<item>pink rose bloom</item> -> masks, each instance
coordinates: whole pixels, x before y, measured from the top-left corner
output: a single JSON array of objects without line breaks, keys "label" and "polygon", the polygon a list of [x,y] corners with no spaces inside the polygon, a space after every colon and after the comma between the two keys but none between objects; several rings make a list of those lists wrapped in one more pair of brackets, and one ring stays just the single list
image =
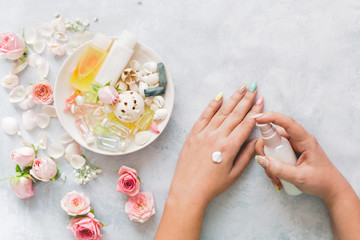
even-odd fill
[{"label": "pink rose bloom", "polygon": [[14,33],[8,32],[3,32],[5,33],[0,33],[0,51],[5,57],[6,58],[10,60],[15,60],[20,58],[23,54],[25,50],[25,45],[24,41],[21,37]]},{"label": "pink rose bloom", "polygon": [[115,88],[112,86],[107,86],[100,88],[98,92],[98,96],[100,101],[106,104],[112,104],[116,103],[119,99],[119,95]]},{"label": "pink rose bloom", "polygon": [[53,89],[50,83],[46,80],[41,80],[39,81],[33,85],[32,92],[32,97],[35,103],[38,104],[50,104],[53,100]]},{"label": "pink rose bloom", "polygon": [[26,167],[31,165],[31,164],[35,158],[35,152],[33,148],[29,147],[21,147],[23,148],[19,148],[12,151],[11,155],[11,159],[18,165],[22,167]]},{"label": "pink rose bloom", "polygon": [[14,177],[10,178],[10,184],[12,188],[15,193],[19,198],[24,199],[28,198],[34,195],[32,181],[30,178],[26,177]]},{"label": "pink rose bloom", "polygon": [[131,221],[136,221],[142,223],[148,220],[151,216],[155,214],[155,207],[152,193],[150,192],[141,192],[136,195],[132,197],[130,197],[125,206],[125,211],[128,215]]},{"label": "pink rose bloom", "polygon": [[66,194],[61,201],[61,207],[62,207],[64,211],[66,211],[68,215],[72,216],[83,215],[87,214],[91,209],[90,203],[90,199],[83,194],[85,193],[79,193],[75,191],[73,191]]},{"label": "pink rose bloom", "polygon": [[119,169],[118,173],[120,177],[117,182],[117,190],[118,192],[122,192],[128,194],[129,196],[133,196],[137,194],[139,192],[140,188],[140,182],[137,176],[137,171],[134,169],[124,166],[123,166]]},{"label": "pink rose bloom", "polygon": [[51,159],[46,157],[40,157],[35,159],[32,165],[32,168],[29,173],[37,179],[46,182],[55,177],[57,172],[57,166],[55,162]]},{"label": "pink rose bloom", "polygon": [[73,233],[75,238],[78,240],[98,240],[103,238],[105,237],[100,234],[100,230],[103,226],[99,221],[95,219],[93,214],[88,212],[87,216],[89,217],[85,217],[74,219],[71,221],[67,228],[68,229]]}]

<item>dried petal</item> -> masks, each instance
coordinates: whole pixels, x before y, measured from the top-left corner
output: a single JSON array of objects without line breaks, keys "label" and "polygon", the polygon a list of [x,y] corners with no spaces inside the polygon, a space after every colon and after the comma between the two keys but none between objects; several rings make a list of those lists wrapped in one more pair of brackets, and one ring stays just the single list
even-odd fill
[{"label": "dried petal", "polygon": [[70,40],[67,44],[66,42],[65,49],[67,54],[70,55],[80,46],[81,46],[81,43],[80,42],[71,40],[71,42]]},{"label": "dried petal", "polygon": [[40,79],[45,79],[47,77],[49,69],[49,64],[44,58],[40,58],[38,61],[37,66],[38,75]]},{"label": "dried petal", "polygon": [[50,117],[57,117],[57,115],[55,107],[52,105],[43,105],[42,108],[42,112],[46,114]]},{"label": "dried petal", "polygon": [[47,145],[47,133],[45,131],[41,131],[43,132],[40,132],[38,136],[36,138],[36,143],[39,147],[41,149],[46,149]]},{"label": "dried petal", "polygon": [[66,27],[64,19],[61,16],[57,18],[52,21],[51,24],[53,26],[55,30],[59,32],[64,33],[66,32]]},{"label": "dried petal", "polygon": [[35,128],[37,124],[37,117],[36,113],[31,110],[30,110],[23,112],[22,118],[23,122],[23,125],[26,130],[31,130]]},{"label": "dried petal", "polygon": [[31,96],[26,98],[25,99],[20,102],[19,102],[18,106],[23,110],[27,110],[34,107],[35,105],[35,104]]},{"label": "dried petal", "polygon": [[48,127],[49,123],[50,123],[50,119],[49,115],[48,115],[45,113],[40,113],[38,114],[37,115],[37,125],[38,127],[43,129],[47,127]]},{"label": "dried petal", "polygon": [[59,32],[55,32],[54,35],[54,39],[58,40],[59,41],[66,42],[68,39],[68,35],[65,33]]},{"label": "dried petal", "polygon": [[44,50],[46,46],[46,41],[45,39],[42,39],[35,41],[33,45],[33,48],[36,53],[41,54]]},{"label": "dried petal", "polygon": [[44,23],[40,25],[39,30],[40,34],[41,34],[46,37],[47,37],[51,36],[54,31],[54,28],[52,24],[46,23]]},{"label": "dried petal", "polygon": [[93,34],[91,32],[87,31],[82,32],[78,31],[80,32],[76,32],[72,34],[72,41],[77,41],[80,45],[91,40],[93,38]]},{"label": "dried petal", "polygon": [[50,52],[55,56],[63,56],[66,52],[66,50],[64,46],[61,46],[57,44],[52,44],[50,47]]},{"label": "dried petal", "polygon": [[12,68],[11,73],[16,74],[21,72],[28,66],[29,60],[28,61],[27,57],[23,63],[21,60],[18,60],[12,64]]},{"label": "dried petal", "polygon": [[31,28],[27,28],[24,30],[24,34],[25,42],[28,44],[33,44],[37,41],[38,37],[37,31],[35,27],[29,27]]},{"label": "dried petal", "polygon": [[18,85],[19,81],[19,80],[18,76],[12,73],[10,73],[4,77],[1,81],[1,84],[5,87],[11,89],[15,88]]},{"label": "dried petal", "polygon": [[79,144],[75,141],[71,143],[66,147],[65,152],[65,160],[69,162],[70,162],[72,156],[75,155],[81,155],[82,153],[82,151]]},{"label": "dried petal", "polygon": [[61,143],[63,144],[67,144],[73,141],[73,138],[67,133],[64,134],[59,137],[61,138],[59,138]]},{"label": "dried petal", "polygon": [[62,155],[63,157],[64,152],[64,148],[62,144],[58,143],[54,143],[52,144],[48,147],[48,151],[47,151],[49,155],[50,156],[55,159],[57,159],[61,157]]},{"label": "dried petal", "polygon": [[16,119],[12,117],[7,117],[3,118],[1,127],[4,132],[9,135],[14,135],[18,133],[18,123]]},{"label": "dried petal", "polygon": [[22,101],[26,96],[26,90],[24,86],[22,85],[20,85],[16,87],[9,93],[9,101],[13,103],[16,103]]},{"label": "dried petal", "polygon": [[73,155],[70,160],[70,162],[71,166],[75,169],[79,169],[85,164],[86,160],[83,156],[79,155]]},{"label": "dried petal", "polygon": [[29,65],[34,68],[36,68],[40,58],[41,58],[40,55],[37,54],[37,53],[33,53],[28,56]]}]

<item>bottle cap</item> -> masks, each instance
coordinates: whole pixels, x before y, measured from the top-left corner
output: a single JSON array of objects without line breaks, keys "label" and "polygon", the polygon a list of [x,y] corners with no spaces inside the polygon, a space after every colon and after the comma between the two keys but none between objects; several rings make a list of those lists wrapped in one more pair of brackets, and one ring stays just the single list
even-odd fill
[{"label": "bottle cap", "polygon": [[269,123],[262,124],[256,123],[256,125],[259,129],[261,133],[263,139],[266,146],[270,148],[273,148],[281,144],[281,137],[277,130]]},{"label": "bottle cap", "polygon": [[93,39],[92,38],[92,43],[97,47],[102,49],[106,51],[108,50],[110,46],[112,41],[110,37],[109,37],[104,34],[100,33],[96,33]]},{"label": "bottle cap", "polygon": [[126,48],[133,49],[137,41],[136,36],[132,33],[126,30],[124,30],[119,37],[114,43],[114,45],[118,45],[122,46]]}]

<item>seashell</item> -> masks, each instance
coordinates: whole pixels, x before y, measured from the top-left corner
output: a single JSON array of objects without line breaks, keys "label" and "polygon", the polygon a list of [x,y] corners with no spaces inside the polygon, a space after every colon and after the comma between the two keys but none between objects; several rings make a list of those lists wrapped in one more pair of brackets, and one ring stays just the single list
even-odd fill
[{"label": "seashell", "polygon": [[36,53],[40,54],[44,51],[47,44],[45,39],[41,39],[36,41],[35,41],[33,45],[33,48]]},{"label": "seashell", "polygon": [[127,91],[128,89],[128,85],[122,81],[120,79],[116,85],[116,87],[122,91]]},{"label": "seashell", "polygon": [[152,103],[150,106],[150,110],[151,109],[154,111],[158,110],[159,108],[156,104]]},{"label": "seashell", "polygon": [[25,42],[28,44],[33,44],[37,41],[38,37],[37,31],[35,27],[29,27],[31,28],[27,28],[24,30],[24,34]]},{"label": "seashell", "polygon": [[137,133],[136,132],[135,138],[134,140],[136,145],[140,146],[144,145],[150,140],[152,133],[148,131],[141,131]]},{"label": "seashell", "polygon": [[31,130],[35,128],[37,124],[37,118],[36,113],[31,110],[30,110],[23,112],[22,116],[23,124],[24,128],[27,130]]},{"label": "seashell", "polygon": [[16,103],[21,101],[25,99],[26,95],[26,90],[24,86],[22,85],[20,85],[16,87],[9,93],[9,101],[13,103]]},{"label": "seashell", "polygon": [[73,168],[75,169],[79,169],[85,164],[86,160],[83,156],[79,155],[72,155],[70,159],[70,163]]},{"label": "seashell", "polygon": [[156,109],[153,119],[156,120],[161,120],[165,119],[168,115],[168,110],[166,109],[158,109],[157,111]]},{"label": "seashell", "polygon": [[31,96],[26,98],[25,99],[20,102],[19,102],[18,106],[23,110],[27,110],[34,107],[35,106],[35,102],[33,100]]},{"label": "seashell", "polygon": [[69,162],[70,162],[72,156],[75,155],[81,155],[82,153],[82,151],[79,144],[78,143],[74,141],[75,142],[73,142],[68,145],[67,146],[65,150],[65,160]]},{"label": "seashell", "polygon": [[124,70],[121,75],[121,79],[127,84],[130,85],[135,83],[136,81],[137,83],[137,75],[136,71],[131,68],[128,68],[124,69]]},{"label": "seashell", "polygon": [[13,135],[17,134],[19,129],[17,120],[15,118],[11,117],[6,117],[2,119],[2,123],[1,127],[4,132],[9,135]]},{"label": "seashell", "polygon": [[140,71],[140,63],[139,62],[135,60],[131,60],[129,65],[130,65],[131,68],[137,72]]},{"label": "seashell", "polygon": [[139,94],[143,97],[145,97],[144,89],[147,89],[148,88],[148,84],[144,82],[140,82],[139,85]]},{"label": "seashell", "polygon": [[153,100],[154,104],[158,106],[160,108],[164,106],[165,101],[163,97],[161,96],[155,96]]},{"label": "seashell", "polygon": [[64,152],[64,148],[62,144],[58,143],[54,143],[52,144],[48,147],[48,151],[46,152],[50,155],[49,156],[55,159],[57,159],[61,157],[62,155],[63,157]]},{"label": "seashell", "polygon": [[155,97],[146,97],[144,101],[144,103],[148,106],[150,106],[153,102],[153,98]]},{"label": "seashell", "polygon": [[42,108],[42,112],[46,114],[50,117],[57,117],[57,115],[55,107],[52,105],[43,105]]},{"label": "seashell", "polygon": [[154,73],[157,72],[157,63],[153,62],[148,62],[144,64],[143,67],[144,72],[150,74],[150,73]]},{"label": "seashell", "polygon": [[47,133],[45,131],[41,131],[37,137],[36,138],[36,142],[40,149],[46,149],[47,147]]},{"label": "seashell", "polygon": [[49,115],[48,115],[45,113],[41,113],[37,114],[37,119],[36,123],[39,128],[43,129],[47,127],[48,127],[49,123],[50,123],[50,119]]},{"label": "seashell", "polygon": [[20,61],[22,60],[17,60],[15,63],[14,61],[12,65],[11,69],[12,67],[11,73],[16,74],[21,72],[28,66],[29,60],[26,58],[24,62]]},{"label": "seashell", "polygon": [[59,137],[61,143],[64,144],[68,144],[73,141],[73,138],[67,133],[64,134]]},{"label": "seashell", "polygon": [[139,93],[139,88],[137,84],[132,84],[130,85],[129,86],[131,91],[133,91]]},{"label": "seashell", "polygon": [[10,73],[4,77],[1,81],[1,84],[5,87],[11,89],[15,88],[18,85],[19,81],[19,80],[18,76],[12,73]]},{"label": "seashell", "polygon": [[46,37],[47,37],[51,36],[54,31],[54,29],[53,25],[52,25],[48,23],[44,23],[40,25],[39,30],[40,34],[41,34]]},{"label": "seashell", "polygon": [[141,80],[149,85],[149,86],[154,85],[159,83],[159,77],[158,73],[152,73],[154,74],[147,75],[142,77]]}]

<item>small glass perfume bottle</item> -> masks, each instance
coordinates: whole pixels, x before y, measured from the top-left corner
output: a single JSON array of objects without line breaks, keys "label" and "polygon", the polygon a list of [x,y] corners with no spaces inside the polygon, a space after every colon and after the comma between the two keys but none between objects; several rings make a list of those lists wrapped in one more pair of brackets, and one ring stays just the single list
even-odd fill
[{"label": "small glass perfume bottle", "polygon": [[85,121],[90,125],[95,125],[97,122],[101,122],[105,117],[106,119],[107,114],[112,111],[110,107],[107,105],[103,106],[100,106],[98,107],[94,110],[89,113],[85,116]]},{"label": "small glass perfume bottle", "polygon": [[100,135],[115,136],[115,135],[110,132],[109,129],[103,126],[102,126],[101,122],[96,123],[93,127],[93,130],[94,134],[98,136]]},{"label": "small glass perfume bottle", "polygon": [[84,101],[86,103],[96,103],[97,95],[98,95],[97,92],[93,91],[88,91],[83,93]]},{"label": "small glass perfume bottle", "polygon": [[107,118],[104,118],[101,124],[102,126],[107,128],[111,133],[121,138],[126,139],[129,135],[131,132],[131,130],[120,123],[115,121],[111,121]]},{"label": "small glass perfume bottle", "polygon": [[87,124],[82,116],[77,116],[75,120],[76,125],[79,130],[80,133],[83,138],[88,145],[93,144],[95,141],[95,136],[94,138],[92,127]]},{"label": "small glass perfume bottle", "polygon": [[135,123],[136,130],[135,128],[134,133],[135,134],[138,130],[144,131],[148,130],[149,126],[152,124],[154,115],[156,113],[151,109],[147,109],[141,117]]},{"label": "small glass perfume bottle", "polygon": [[127,147],[127,141],[123,141],[119,139],[121,138],[109,136],[103,135],[99,135],[96,140],[96,144],[98,148],[105,150],[112,151],[125,151]]},{"label": "small glass perfume bottle", "polygon": [[93,110],[97,108],[97,105],[89,104],[78,105],[76,104],[72,104],[70,108],[71,113],[79,115],[80,113],[80,115],[84,115]]}]

